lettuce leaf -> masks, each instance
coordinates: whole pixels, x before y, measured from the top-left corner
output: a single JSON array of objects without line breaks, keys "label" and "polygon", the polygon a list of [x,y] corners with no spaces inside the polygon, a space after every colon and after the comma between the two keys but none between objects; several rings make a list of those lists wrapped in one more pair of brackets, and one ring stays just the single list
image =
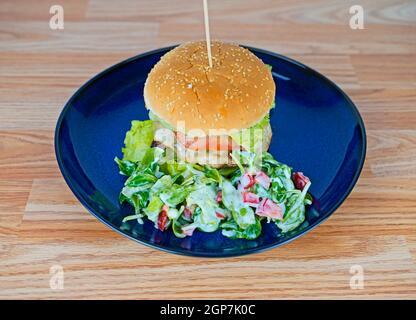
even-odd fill
[{"label": "lettuce leaf", "polygon": [[168,175],[164,175],[152,186],[150,190],[150,194],[153,195],[158,194],[164,190],[171,188],[172,184],[173,186],[173,181],[172,177]]},{"label": "lettuce leaf", "polygon": [[162,126],[171,130],[175,129],[165,121],[160,118],[155,114],[151,111],[149,111],[149,116],[150,120],[152,120],[160,123]]},{"label": "lettuce leaf", "polygon": [[197,210],[195,214],[194,221],[195,225],[201,230],[205,232],[212,232],[217,230],[219,226],[220,220],[216,214],[216,209],[219,207],[217,202],[215,201],[216,193],[214,187],[206,185],[202,185],[195,190],[190,193],[186,200],[188,206],[197,205],[201,209],[199,214]]},{"label": "lettuce leaf", "polygon": [[192,186],[188,187],[189,186],[180,186],[176,184],[174,184],[169,188],[162,191],[161,191],[159,195],[161,200],[167,205],[170,207],[175,207],[180,204],[183,203],[188,195],[192,190]]},{"label": "lettuce leaf", "polygon": [[294,190],[291,195],[288,199],[286,206],[287,206],[286,211],[284,215],[283,221],[276,221],[277,227],[284,233],[291,231],[298,227],[305,219],[305,204],[310,204],[307,198],[307,192],[310,186],[310,182],[304,187],[303,191],[298,190]]},{"label": "lettuce leaf", "polygon": [[152,120],[140,121],[135,120],[131,122],[131,128],[126,134],[124,142],[125,146],[122,150],[123,154],[123,159],[131,162],[139,162],[143,159],[150,148],[154,138],[154,134],[155,128]]},{"label": "lettuce leaf", "polygon": [[222,181],[222,202],[227,209],[231,211],[233,218],[239,227],[239,228],[244,229],[256,223],[255,217],[253,209],[243,202],[243,199],[241,195],[228,180],[224,179]]},{"label": "lettuce leaf", "polygon": [[161,199],[157,196],[153,196],[150,201],[147,207],[143,210],[149,220],[153,221],[155,223],[157,222],[159,215],[160,212],[163,205],[163,203]]},{"label": "lettuce leaf", "polygon": [[117,157],[115,157],[114,161],[116,162],[119,168],[119,173],[123,175],[129,176],[136,170],[137,166],[137,164],[133,162],[126,160],[122,160]]},{"label": "lettuce leaf", "polygon": [[259,218],[256,218],[256,220],[255,224],[253,224],[249,225],[246,229],[240,229],[236,222],[232,220],[226,222],[221,225],[223,235],[232,239],[242,239],[253,240],[257,238],[261,233],[262,228],[261,223]]},{"label": "lettuce leaf", "polygon": [[253,152],[257,152],[262,149],[264,131],[269,124],[270,119],[268,114],[262,120],[253,126],[247,129],[243,129],[235,133],[230,134],[231,137],[235,142],[244,147],[244,149]]}]

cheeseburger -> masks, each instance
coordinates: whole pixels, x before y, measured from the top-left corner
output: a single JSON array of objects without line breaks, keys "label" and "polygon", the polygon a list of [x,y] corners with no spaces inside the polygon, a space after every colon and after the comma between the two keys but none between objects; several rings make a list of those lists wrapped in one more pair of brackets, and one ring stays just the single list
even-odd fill
[{"label": "cheeseburger", "polygon": [[189,163],[207,164],[217,167],[236,165],[232,156],[233,150],[245,150],[257,153],[267,151],[272,135],[269,119],[270,109],[274,106],[275,86],[270,67],[263,62],[247,49],[234,44],[213,41],[211,45],[212,59],[213,65],[209,68],[206,43],[202,41],[186,43],[175,48],[163,56],[150,72],[144,86],[144,98],[146,107],[149,111],[149,117],[154,121],[156,128],[154,140],[160,146],[172,151],[176,158]]}]

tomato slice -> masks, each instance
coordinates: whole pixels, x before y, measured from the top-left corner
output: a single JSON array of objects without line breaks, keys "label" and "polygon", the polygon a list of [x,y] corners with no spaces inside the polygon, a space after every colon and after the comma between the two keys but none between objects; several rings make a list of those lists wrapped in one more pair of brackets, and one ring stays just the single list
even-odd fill
[{"label": "tomato slice", "polygon": [[182,233],[188,236],[192,236],[192,235],[196,228],[196,226],[192,224],[185,226],[182,227]]},{"label": "tomato slice", "polygon": [[245,173],[241,176],[240,181],[241,185],[243,188],[244,189],[248,189],[252,187],[256,182],[255,178],[249,173]]},{"label": "tomato slice", "polygon": [[187,148],[194,151],[207,150],[225,151],[226,150],[230,151],[233,150],[240,149],[240,146],[233,141],[231,137],[227,136],[213,136],[201,137],[189,138],[184,134],[178,131],[176,134],[178,142],[185,146]]},{"label": "tomato slice", "polygon": [[216,216],[220,219],[221,219],[221,220],[225,218],[225,215],[219,212],[216,212]]},{"label": "tomato slice", "polygon": [[222,200],[222,191],[218,191],[216,198],[216,202],[221,202]]},{"label": "tomato slice", "polygon": [[259,204],[255,212],[257,215],[271,218],[279,220],[283,220],[283,209],[277,204],[268,198],[264,198]]},{"label": "tomato slice", "polygon": [[256,174],[255,179],[256,183],[257,183],[261,186],[267,190],[268,189],[269,189],[271,182],[271,180],[267,174],[262,171],[260,171],[260,172]]},{"label": "tomato slice", "polygon": [[303,172],[296,172],[292,174],[292,179],[297,189],[302,191],[303,189],[310,180],[308,177],[303,174]]},{"label": "tomato slice", "polygon": [[159,214],[157,224],[158,229],[162,231],[164,231],[166,227],[166,225],[169,219],[167,215],[167,210],[162,210]]},{"label": "tomato slice", "polygon": [[244,192],[242,193],[243,197],[243,201],[247,203],[254,204],[258,204],[260,201],[260,197],[254,193],[250,192]]},{"label": "tomato slice", "polygon": [[193,208],[189,207],[185,207],[183,214],[186,219],[191,220],[192,218],[193,212]]}]

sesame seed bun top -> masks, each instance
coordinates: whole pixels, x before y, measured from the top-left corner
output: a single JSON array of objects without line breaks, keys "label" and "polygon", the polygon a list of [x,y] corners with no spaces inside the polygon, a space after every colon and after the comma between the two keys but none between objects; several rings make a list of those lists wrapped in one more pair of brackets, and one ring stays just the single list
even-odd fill
[{"label": "sesame seed bun top", "polygon": [[205,41],[197,41],[183,44],[166,53],[154,67],[149,74],[144,87],[144,97],[147,108],[160,118],[176,129],[181,130],[178,126],[178,121],[185,121],[185,131],[201,129],[206,135],[210,129],[235,129],[239,130],[250,127],[260,121],[269,111],[275,96],[275,86],[270,69],[258,58],[248,50],[237,45],[215,41],[211,43],[212,49],[213,67],[209,68]]}]

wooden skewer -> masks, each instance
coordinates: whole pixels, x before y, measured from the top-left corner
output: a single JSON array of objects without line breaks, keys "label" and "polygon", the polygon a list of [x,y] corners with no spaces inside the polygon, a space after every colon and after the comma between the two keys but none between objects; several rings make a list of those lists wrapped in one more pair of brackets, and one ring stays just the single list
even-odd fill
[{"label": "wooden skewer", "polygon": [[207,0],[203,0],[204,16],[205,28],[206,40],[207,50],[209,66],[211,69],[213,65],[212,61],[211,48],[210,31],[209,26],[209,22],[208,9]]}]

